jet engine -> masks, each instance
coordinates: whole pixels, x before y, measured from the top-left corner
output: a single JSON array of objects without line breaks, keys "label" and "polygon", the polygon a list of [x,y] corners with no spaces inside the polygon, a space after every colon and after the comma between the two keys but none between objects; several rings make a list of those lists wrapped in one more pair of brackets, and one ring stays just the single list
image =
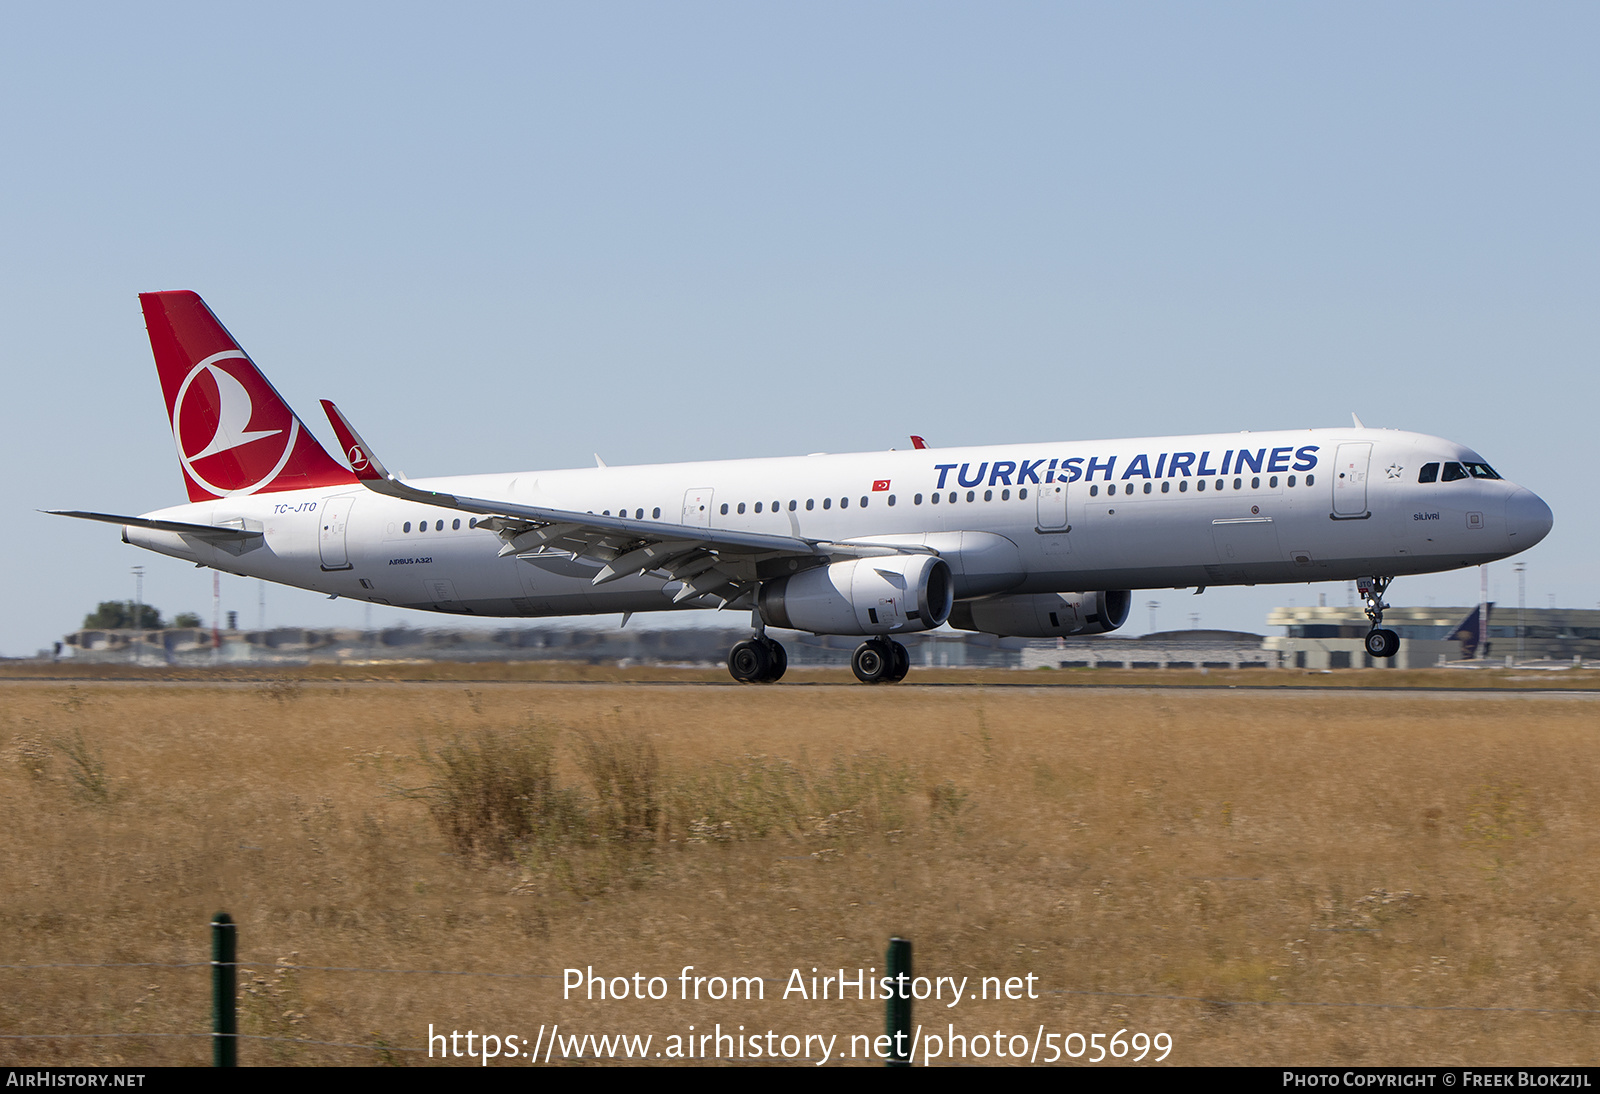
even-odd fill
[{"label": "jet engine", "polygon": [[933,629],[945,623],[953,604],[953,581],[949,564],[935,555],[920,554],[876,557],[838,562],[762,583],[758,601],[763,620],[770,626],[836,635],[879,635]]},{"label": "jet engine", "polygon": [[1123,590],[1057,594],[1006,595],[957,603],[949,614],[950,625],[956,629],[976,631],[1004,636],[1034,638],[1099,634],[1116,630],[1126,622],[1132,603],[1132,592]]}]

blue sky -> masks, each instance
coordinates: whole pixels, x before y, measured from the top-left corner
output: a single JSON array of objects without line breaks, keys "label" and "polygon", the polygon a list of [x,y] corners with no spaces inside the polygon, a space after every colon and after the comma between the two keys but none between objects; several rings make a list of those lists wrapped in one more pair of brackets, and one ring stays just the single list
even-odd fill
[{"label": "blue sky", "polygon": [[[1443,435],[1468,444],[1553,505],[1556,530],[1526,557],[1530,604],[1597,605],[1592,435],[1600,326],[1600,79],[1591,58],[1600,9],[1580,4],[864,4],[636,5],[12,5],[0,11],[0,308],[5,538],[15,608],[0,617],[0,653],[28,654],[73,628],[98,600],[132,596],[131,565],[146,566],[146,598],[166,611],[210,611],[211,574],[118,544],[115,530],[38,515],[42,507],[141,512],[184,499],[135,294],[182,287],[198,290],[319,433],[318,396],[339,400],[388,461],[413,475],[625,463],[903,447],[912,431],[944,444],[1206,432],[1364,422]],[[1344,601],[1344,586],[1158,593],[1157,625],[1260,628],[1268,605]],[[362,606],[276,587],[267,592],[269,623],[361,624]],[[1475,571],[1397,582],[1394,603],[1471,603],[1479,582]],[[256,622],[256,583],[224,577],[224,604]],[[1491,568],[1491,596],[1515,602],[1509,561]],[[374,622],[433,618],[375,608]]]}]

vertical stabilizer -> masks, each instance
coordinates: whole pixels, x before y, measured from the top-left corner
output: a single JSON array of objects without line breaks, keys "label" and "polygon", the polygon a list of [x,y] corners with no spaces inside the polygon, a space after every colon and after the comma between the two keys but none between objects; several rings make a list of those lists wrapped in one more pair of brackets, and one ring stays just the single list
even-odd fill
[{"label": "vertical stabilizer", "polygon": [[185,290],[140,294],[140,299],[180,462],[191,502],[236,495],[354,484],[355,476],[327,454],[197,294]]},{"label": "vertical stabilizer", "polygon": [[1459,640],[1462,644],[1463,658],[1470,660],[1488,656],[1487,629],[1488,617],[1492,613],[1493,603],[1485,603],[1475,608],[1447,637],[1451,640]]}]

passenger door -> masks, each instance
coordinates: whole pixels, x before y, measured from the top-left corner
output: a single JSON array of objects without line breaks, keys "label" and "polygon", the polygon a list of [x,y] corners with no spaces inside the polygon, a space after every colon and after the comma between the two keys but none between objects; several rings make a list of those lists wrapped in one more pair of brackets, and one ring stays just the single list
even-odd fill
[{"label": "passenger door", "polygon": [[1340,444],[1335,459],[1333,490],[1333,514],[1335,518],[1360,518],[1368,515],[1367,496],[1367,481],[1372,444],[1368,442]]},{"label": "passenger door", "polygon": [[320,526],[319,545],[322,571],[347,570],[353,568],[348,559],[346,541],[349,514],[355,498],[351,496],[328,498],[322,504]]}]

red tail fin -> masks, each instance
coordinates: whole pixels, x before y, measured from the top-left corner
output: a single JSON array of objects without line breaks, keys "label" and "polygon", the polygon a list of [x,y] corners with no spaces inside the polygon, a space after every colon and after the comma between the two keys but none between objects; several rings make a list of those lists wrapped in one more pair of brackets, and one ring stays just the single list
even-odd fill
[{"label": "red tail fin", "polygon": [[357,478],[328,455],[196,293],[182,290],[139,295],[190,500],[201,501],[232,495],[354,484]]}]

